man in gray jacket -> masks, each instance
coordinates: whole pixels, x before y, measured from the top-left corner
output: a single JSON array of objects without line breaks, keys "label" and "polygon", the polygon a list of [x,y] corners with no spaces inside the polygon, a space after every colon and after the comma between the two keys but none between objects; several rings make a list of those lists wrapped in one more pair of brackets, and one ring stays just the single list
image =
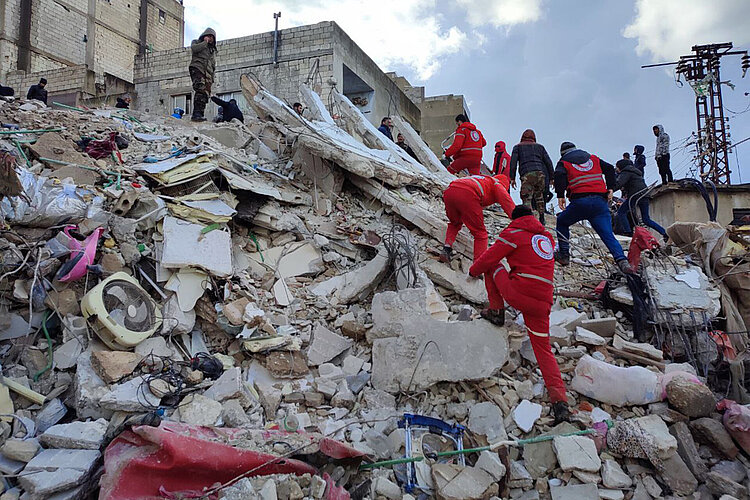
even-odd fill
[{"label": "man in gray jacket", "polygon": [[192,121],[206,121],[204,114],[211,92],[211,88],[214,80],[216,45],[216,33],[212,28],[207,28],[200,36],[197,40],[193,40],[191,44],[192,57],[189,68],[190,75],[194,92]]},{"label": "man in gray jacket", "polygon": [[670,139],[668,134],[664,131],[664,127],[660,124],[658,124],[653,127],[653,134],[657,137],[656,141],[655,158],[662,180],[662,185],[673,181],[673,175],[670,166]]}]

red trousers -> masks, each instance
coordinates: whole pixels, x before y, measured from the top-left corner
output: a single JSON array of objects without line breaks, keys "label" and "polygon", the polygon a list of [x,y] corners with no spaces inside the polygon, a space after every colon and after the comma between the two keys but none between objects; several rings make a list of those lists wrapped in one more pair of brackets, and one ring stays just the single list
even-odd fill
[{"label": "red trousers", "polygon": [[459,157],[454,159],[448,168],[449,171],[454,174],[458,174],[462,170],[467,170],[470,175],[480,175],[481,161],[481,157]]},{"label": "red trousers", "polygon": [[485,279],[491,309],[503,309],[505,301],[523,314],[532,347],[543,376],[545,384],[552,402],[567,401],[565,390],[558,364],[552,352],[549,340],[549,319],[551,304],[533,297],[522,294],[524,278],[511,279],[506,269],[502,267],[495,273],[494,278],[487,273]]},{"label": "red trousers", "polygon": [[453,186],[449,186],[444,192],[443,197],[446,213],[449,220],[445,241],[445,246],[452,247],[461,228],[465,224],[474,238],[474,261],[488,249],[488,235],[484,223],[483,210],[477,193],[471,190]]}]

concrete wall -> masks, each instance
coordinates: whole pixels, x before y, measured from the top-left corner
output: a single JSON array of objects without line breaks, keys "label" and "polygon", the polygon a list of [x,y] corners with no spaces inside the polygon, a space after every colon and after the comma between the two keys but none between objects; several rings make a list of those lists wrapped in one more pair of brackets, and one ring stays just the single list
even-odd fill
[{"label": "concrete wall", "polygon": [[[217,44],[216,70],[215,81],[212,92],[216,94],[236,93],[236,98],[240,95],[240,76],[245,73],[254,74],[274,94],[290,103],[299,100],[299,83],[305,81],[312,68],[317,64],[319,74],[314,81],[314,86],[326,101],[331,89],[327,82],[333,75],[332,23],[325,22],[312,25],[280,30],[280,41],[278,53],[278,66],[273,65],[273,33],[269,32],[227,40],[219,40]],[[191,57],[190,48],[185,48],[146,54],[135,59],[136,109],[155,114],[172,114],[172,95],[190,94],[192,90],[188,70]],[[216,106],[210,103],[207,109],[207,119],[215,116]],[[249,111],[242,98],[237,99],[244,111]]]},{"label": "concrete wall", "polygon": [[333,28],[334,56],[334,77],[338,83],[339,92],[344,80],[344,64],[356,74],[374,90],[374,104],[371,111],[365,114],[371,123],[379,125],[382,118],[391,114],[397,113],[419,131],[421,123],[420,110],[387,74],[383,72],[371,58],[357,46],[351,38],[336,23],[331,23]]},{"label": "concrete wall", "polygon": [[[127,82],[133,82],[133,60],[141,48],[142,36],[146,45],[160,50],[182,46],[184,27],[184,7],[176,0],[31,0],[30,39],[30,63],[28,67],[19,67],[19,47],[23,42],[21,38],[22,29],[21,0],[1,0],[0,6],[0,83],[10,71],[24,70],[34,75],[32,79],[39,80],[37,73],[46,72],[51,83],[56,77],[50,70],[85,65],[96,73],[95,77],[100,84],[105,81],[104,74],[112,75]],[[145,2],[146,20],[141,24],[141,1]],[[66,78],[67,73],[63,72],[59,78]]]},{"label": "concrete wall", "polygon": [[[704,200],[697,191],[670,187],[659,191],[653,195],[650,206],[651,217],[665,228],[677,221],[686,222],[708,222],[708,214]],[[719,207],[717,215],[717,222],[723,225],[728,225],[733,219],[732,210],[736,208],[750,208],[750,184],[733,186],[719,186],[717,190],[719,194]],[[713,200],[711,193],[709,197]]]},{"label": "concrete wall", "polygon": [[[80,92],[94,92],[94,75],[84,65],[80,65],[36,73],[15,72],[8,74],[7,85],[16,89],[16,95],[25,98],[29,87],[39,81],[40,77],[48,78],[48,104],[52,105],[53,100],[73,105],[80,103]],[[64,97],[56,100],[56,96]],[[74,97],[69,96],[76,93]]]},{"label": "concrete wall", "polygon": [[[465,103],[464,96],[451,94],[440,96],[428,97],[422,100],[419,106],[421,113],[422,132],[421,136],[435,154],[441,157],[443,153],[441,142],[456,130],[455,117],[459,114],[465,114],[469,116],[468,109]],[[478,126],[481,131],[481,123]],[[491,139],[487,139],[489,144]]]}]

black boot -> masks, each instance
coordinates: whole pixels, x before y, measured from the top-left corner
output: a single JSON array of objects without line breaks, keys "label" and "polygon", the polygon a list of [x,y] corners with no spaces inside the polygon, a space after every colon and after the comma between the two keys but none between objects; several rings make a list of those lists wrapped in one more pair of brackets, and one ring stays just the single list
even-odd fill
[{"label": "black boot", "polygon": [[204,114],[193,113],[191,117],[191,121],[196,122],[205,122],[206,120],[206,118],[202,115]]},{"label": "black boot", "polygon": [[439,257],[439,261],[446,264],[450,263],[452,255],[452,248],[449,246],[444,246],[443,251],[440,255]]},{"label": "black boot", "polygon": [[570,412],[567,403],[562,401],[557,401],[559,402],[554,403],[552,409],[554,417],[554,426],[560,423],[569,421],[570,417]]},{"label": "black boot", "polygon": [[481,317],[485,319],[493,324],[497,326],[504,326],[505,318],[505,313],[504,309],[496,309],[484,308],[480,313]]},{"label": "black boot", "polygon": [[555,261],[559,263],[562,266],[568,266],[570,263],[570,258],[569,254],[560,252],[556,252],[554,255]]}]

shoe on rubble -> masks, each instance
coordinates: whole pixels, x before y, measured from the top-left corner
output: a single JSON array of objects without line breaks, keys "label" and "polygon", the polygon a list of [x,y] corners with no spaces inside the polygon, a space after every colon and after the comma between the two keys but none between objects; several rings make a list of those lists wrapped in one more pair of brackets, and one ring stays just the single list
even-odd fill
[{"label": "shoe on rubble", "polygon": [[667,244],[669,240],[669,236],[665,233],[666,234],[662,235],[663,239],[665,244]]},{"label": "shoe on rubble", "polygon": [[202,115],[193,114],[191,117],[191,121],[196,122],[203,122],[207,121],[205,117]]},{"label": "shoe on rubble", "polygon": [[634,270],[630,264],[627,259],[622,259],[618,261],[617,260],[618,269],[619,267],[620,271],[626,274],[636,274],[635,270]]},{"label": "shoe on rubble", "polygon": [[555,261],[559,263],[560,265],[564,266],[568,266],[570,263],[570,258],[569,254],[565,253],[557,252],[554,255]]},{"label": "shoe on rubble", "polygon": [[442,263],[448,264],[450,262],[452,254],[452,248],[448,246],[444,246],[443,250],[439,257],[439,261]]},{"label": "shoe on rubble", "polygon": [[504,326],[505,318],[505,313],[504,309],[496,309],[484,308],[480,313],[481,317],[485,319],[493,324],[497,326]]},{"label": "shoe on rubble", "polygon": [[567,403],[562,401],[559,401],[555,403],[554,402],[552,410],[554,417],[554,426],[560,423],[569,421],[570,417],[570,412]]}]

